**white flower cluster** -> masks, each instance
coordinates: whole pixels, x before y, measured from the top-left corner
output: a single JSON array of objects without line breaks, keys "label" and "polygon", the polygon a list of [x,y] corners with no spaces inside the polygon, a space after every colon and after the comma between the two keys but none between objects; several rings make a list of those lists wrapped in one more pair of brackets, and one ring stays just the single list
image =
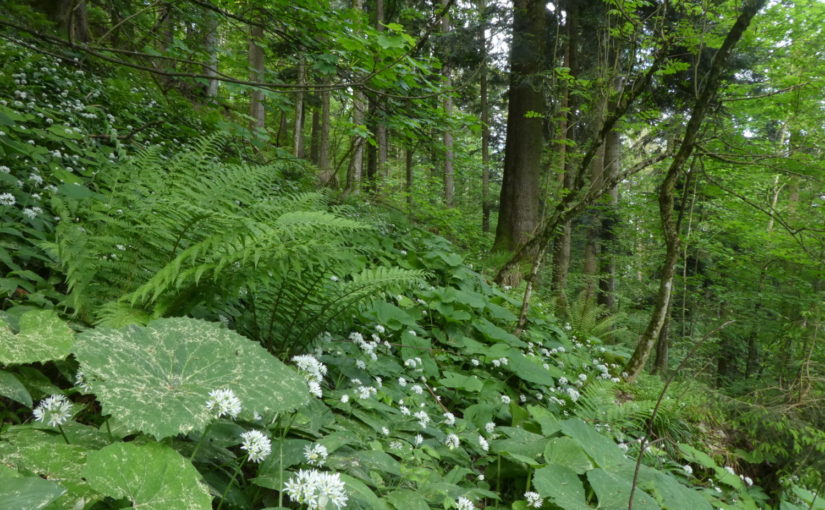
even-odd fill
[{"label": "white flower cluster", "polygon": [[71,416],[71,402],[65,396],[58,394],[54,394],[41,401],[38,406],[34,409],[33,414],[36,421],[42,422],[54,427],[61,426],[69,420]]},{"label": "white flower cluster", "polygon": [[209,398],[206,403],[206,408],[217,418],[225,416],[235,419],[241,413],[242,406],[240,401],[231,389],[217,389],[209,392]]},{"label": "white flower cluster", "polygon": [[459,447],[460,443],[459,437],[456,434],[450,433],[445,440],[445,445],[451,450]]},{"label": "white flower cluster", "polygon": [[319,398],[323,397],[323,392],[321,386],[322,381],[327,372],[327,366],[311,355],[300,355],[292,357],[292,360],[303,373],[308,384],[310,393]]},{"label": "white flower cluster", "polygon": [[423,409],[414,413],[413,415],[419,422],[420,427],[423,429],[427,427],[431,419],[429,415]]},{"label": "white flower cluster", "polygon": [[300,470],[285,483],[284,490],[295,503],[307,505],[308,510],[325,510],[330,503],[339,509],[346,505],[348,498],[343,481],[338,473],[327,473],[314,470]]},{"label": "white flower cluster", "polygon": [[4,194],[0,194],[0,205],[7,206],[11,206],[15,205],[16,201],[15,196],[10,193],[2,193]]},{"label": "white flower cluster", "polygon": [[271,442],[264,434],[257,430],[251,430],[241,434],[242,442],[241,449],[247,451],[249,460],[253,462],[260,463],[271,454]]},{"label": "white flower cluster", "polygon": [[376,350],[380,344],[380,338],[373,334],[373,341],[369,342],[364,339],[363,335],[357,332],[353,332],[349,335],[349,339],[359,346],[366,355],[370,357],[373,361],[377,360]]},{"label": "white flower cluster", "polygon": [[541,508],[542,504],[543,504],[543,500],[537,492],[532,491],[524,492],[524,496],[527,501],[527,506],[534,508]]},{"label": "white flower cluster", "polygon": [[456,421],[456,419],[453,413],[447,412],[443,414],[443,415],[445,419],[444,422],[447,426],[451,426],[455,425]]},{"label": "white flower cluster", "polygon": [[481,435],[478,436],[478,441],[481,448],[484,452],[488,452],[489,450],[489,444],[487,440]]},{"label": "white flower cluster", "polygon": [[328,451],[325,446],[316,443],[316,444],[304,446],[304,456],[308,464],[315,466],[323,466],[328,456]]},{"label": "white flower cluster", "polygon": [[474,504],[471,500],[467,498],[462,496],[457,499],[456,504],[456,510],[475,510]]}]

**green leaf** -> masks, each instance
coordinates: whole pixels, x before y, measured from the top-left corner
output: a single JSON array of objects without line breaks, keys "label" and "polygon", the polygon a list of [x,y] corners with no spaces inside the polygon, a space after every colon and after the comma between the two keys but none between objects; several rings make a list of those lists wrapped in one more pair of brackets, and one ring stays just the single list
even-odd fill
[{"label": "green leaf", "polygon": [[565,510],[589,510],[593,508],[586,503],[583,484],[575,472],[565,466],[554,464],[550,464],[535,471],[533,479],[533,484],[537,492],[543,497],[551,501]]},{"label": "green leaf", "polygon": [[34,473],[45,479],[58,483],[70,491],[59,498],[58,502],[64,502],[66,507],[73,508],[74,503],[82,499],[89,503],[101,498],[81,477],[81,468],[85,462],[88,451],[86,447],[74,444],[66,444],[62,436],[34,429],[29,426],[22,426],[4,434],[4,440],[0,442],[0,463],[24,471]]},{"label": "green leaf", "polygon": [[32,408],[33,404],[32,398],[29,392],[26,388],[15,375],[4,370],[0,370],[0,395],[15,401],[27,407]]},{"label": "green leaf", "polygon": [[474,323],[474,327],[489,340],[493,342],[502,342],[514,347],[524,347],[527,345],[517,337],[511,334],[499,327],[484,319],[482,319]]},{"label": "green leaf", "polygon": [[429,510],[429,506],[424,498],[411,490],[398,490],[387,495],[387,500],[398,510]]},{"label": "green leaf", "polygon": [[188,318],[157,319],[146,327],[132,326],[117,330],[100,328],[81,334],[75,347],[75,353],[94,393],[101,403],[105,414],[114,416],[127,427],[150,434],[159,439],[193,431],[202,431],[211,418],[205,406],[210,391],[222,388],[232,389],[243,404],[242,417],[251,418],[255,412],[263,415],[292,410],[307,403],[309,395],[305,381],[301,375],[275,358],[257,344],[217,324]]},{"label": "green leaf", "polygon": [[7,325],[0,326],[0,363],[7,364],[16,364],[40,362],[63,359],[70,353],[74,339],[74,335],[71,329],[51,310],[28,311],[20,316],[20,332],[15,335]]},{"label": "green leaf", "polygon": [[450,388],[461,389],[470,392],[479,392],[483,387],[483,381],[474,375],[468,376],[449,371],[445,371],[443,376],[446,376],[439,381],[441,385]]},{"label": "green leaf", "polygon": [[[588,472],[587,477],[597,496],[599,503],[598,508],[608,510],[627,510],[629,498],[632,482],[612,473],[599,468]],[[633,510],[660,510],[659,505],[647,494],[637,487],[634,493]]]},{"label": "green leaf", "polygon": [[[555,374],[557,377],[563,374],[557,367],[552,366],[545,368],[535,360],[528,358],[519,352],[514,351],[510,356],[507,368],[515,375],[524,381],[549,386],[551,387],[555,385],[555,380],[551,374]],[[551,368],[555,371],[551,373]]]},{"label": "green leaf", "polygon": [[573,418],[562,422],[562,432],[576,440],[599,467],[608,469],[620,467],[631,463],[625,456],[623,451],[611,440],[599,433],[590,425],[577,418]]},{"label": "green leaf", "polygon": [[33,510],[44,508],[66,492],[66,489],[53,482],[37,477],[19,477],[16,472],[1,470],[0,475],[0,509]]},{"label": "green leaf", "polygon": [[578,474],[583,474],[594,467],[591,461],[578,441],[568,437],[561,437],[551,439],[545,448],[544,455],[546,461],[567,466],[572,470]]},{"label": "green leaf", "polygon": [[680,510],[684,508],[688,508],[692,510],[713,510],[712,506],[701,494],[694,490],[683,485],[670,475],[650,469],[649,485],[653,495],[658,499],[664,509],[669,510]]},{"label": "green leaf", "polygon": [[212,509],[208,488],[200,480],[200,474],[187,460],[174,450],[166,446],[156,443],[137,445],[133,443],[116,443],[101,450],[89,453],[83,475],[92,487],[101,493],[116,499],[126,498],[131,502],[132,506],[147,510],[167,510],[171,508],[192,509]]}]

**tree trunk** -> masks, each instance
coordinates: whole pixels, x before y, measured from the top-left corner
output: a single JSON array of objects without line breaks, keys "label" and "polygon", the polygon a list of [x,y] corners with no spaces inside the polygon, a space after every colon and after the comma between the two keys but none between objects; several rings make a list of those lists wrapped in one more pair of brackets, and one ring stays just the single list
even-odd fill
[{"label": "tree trunk", "polygon": [[708,74],[705,78],[703,87],[694,105],[682,140],[668,170],[659,192],[659,208],[666,246],[666,256],[654,309],[647,327],[639,340],[635,350],[627,365],[628,380],[635,380],[642,371],[665,322],[672,294],[676,264],[678,260],[680,240],[677,221],[674,217],[675,187],[684,166],[694,149],[699,130],[706,115],[712,99],[718,90],[721,74],[733,49],[757,12],[767,0],[746,0],[739,16],[727,35],[722,45],[713,58]]},{"label": "tree trunk", "polygon": [[[260,82],[264,81],[264,56],[263,47],[259,45],[262,42],[264,34],[262,27],[256,25],[250,28],[249,55],[250,80]],[[265,123],[264,95],[262,90],[257,88],[252,88],[250,98],[250,115],[253,120],[253,129],[264,129]]]},{"label": "tree trunk", "polygon": [[669,342],[670,316],[667,314],[663,325],[659,333],[656,346],[656,355],[654,361],[653,373],[657,374],[664,379],[667,376],[669,351]]},{"label": "tree trunk", "polygon": [[[218,65],[218,48],[219,40],[218,36],[219,20],[217,13],[210,11],[207,13],[208,21],[206,31],[205,43],[208,56],[208,63],[205,74],[211,77],[216,77],[218,73],[217,71]],[[207,98],[213,98],[217,97],[219,82],[217,79],[210,79],[207,86],[206,95]]]},{"label": "tree trunk", "polygon": [[406,178],[405,183],[405,190],[407,197],[407,204],[411,211],[414,204],[412,194],[412,189],[414,181],[413,162],[413,150],[410,148],[406,148],[405,153],[405,174]]},{"label": "tree trunk", "polygon": [[[303,90],[299,88],[295,93],[295,114],[293,136],[293,155],[297,158],[304,158],[304,135],[303,131],[304,125],[304,94]],[[297,69],[297,84],[302,87],[306,82],[305,69],[305,65],[302,59],[298,64]]]},{"label": "tree trunk", "polygon": [[335,176],[331,169],[330,160],[330,92],[326,90],[320,93],[321,108],[319,124],[320,132],[318,138],[318,143],[317,164],[324,183],[327,185],[332,185]]},{"label": "tree trunk", "polygon": [[[382,102],[376,105],[374,113],[376,115],[375,122],[376,162],[376,175],[384,179],[388,177],[389,169],[387,165],[388,153],[388,139],[387,126],[384,119],[383,110],[386,104]],[[375,6],[376,12],[376,27],[377,31],[381,32],[385,31],[384,23],[385,21],[384,4],[384,0],[376,0]]]},{"label": "tree trunk", "polygon": [[[486,28],[486,21],[481,30],[481,43],[482,59],[480,75],[480,97],[481,121],[482,190],[482,232],[490,232],[490,212],[491,208],[489,194],[490,165],[489,150],[490,138],[488,92],[488,87],[487,76],[488,72]],[[479,0],[479,9],[484,17],[486,8],[486,0]]]},{"label": "tree trunk", "polygon": [[[597,296],[597,302],[611,311],[615,311],[616,263],[615,258],[617,237],[616,232],[618,220],[618,205],[619,199],[618,186],[614,186],[609,193],[609,201],[602,212],[600,237],[601,241],[601,246],[599,292]],[[614,130],[607,137],[605,143],[604,170],[607,178],[614,179],[620,174],[621,142],[619,132]]]},{"label": "tree trunk", "polygon": [[511,63],[508,114],[503,179],[500,196],[499,217],[493,251],[498,252],[513,252],[530,238],[538,227],[541,195],[540,190],[542,166],[541,162],[544,145],[543,119],[531,114],[537,112],[541,114],[545,113],[545,100],[537,75],[545,70],[546,24],[545,2],[538,0],[515,0],[513,28],[513,39],[510,56]]},{"label": "tree trunk", "polygon": [[[454,165],[453,138],[453,134],[449,126],[443,133],[444,153],[444,173],[443,177],[444,189],[444,202],[447,207],[454,207],[455,184]],[[452,118],[453,106],[453,99],[450,91],[452,84],[450,69],[445,60],[442,69],[442,73],[444,77],[444,88],[447,89],[443,102],[443,108],[447,119]],[[441,32],[447,34],[450,30],[450,24],[448,16],[445,12],[441,19]],[[451,0],[441,0],[442,7],[447,7]]]}]

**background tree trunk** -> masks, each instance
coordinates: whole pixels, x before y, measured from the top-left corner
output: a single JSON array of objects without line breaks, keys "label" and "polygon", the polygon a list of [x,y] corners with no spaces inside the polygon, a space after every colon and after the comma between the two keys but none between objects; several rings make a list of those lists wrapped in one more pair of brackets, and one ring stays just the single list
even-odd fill
[{"label": "background tree trunk", "polygon": [[542,167],[541,161],[544,145],[543,119],[530,112],[545,114],[545,99],[538,74],[544,71],[546,44],[546,24],[545,3],[539,0],[516,0],[514,10],[513,35],[510,57],[511,66],[507,128],[503,179],[500,196],[499,215],[493,252],[512,252],[531,237],[538,225],[541,199],[540,186]]},{"label": "background tree trunk", "polygon": [[[252,26],[250,29],[249,54],[250,80],[260,82],[264,80],[264,53],[261,44],[264,35],[262,26]],[[253,129],[264,129],[265,125],[264,92],[258,88],[252,88],[250,98],[250,115],[253,119]]]}]

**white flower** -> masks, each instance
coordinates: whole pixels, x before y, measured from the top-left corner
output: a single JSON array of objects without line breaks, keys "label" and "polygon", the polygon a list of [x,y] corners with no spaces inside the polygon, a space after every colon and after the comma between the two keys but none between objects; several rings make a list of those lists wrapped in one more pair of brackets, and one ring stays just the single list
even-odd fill
[{"label": "white flower", "polygon": [[450,433],[445,440],[445,445],[451,450],[459,447],[460,441],[459,437],[456,434]]},{"label": "white flower", "polygon": [[366,363],[362,360],[358,359],[355,363],[357,368],[362,370],[366,369]]},{"label": "white flower", "polygon": [[693,470],[691,465],[687,464],[683,466],[683,470],[689,475],[691,475],[693,474]]},{"label": "white flower", "polygon": [[71,416],[71,403],[64,395],[54,394],[41,401],[38,406],[34,409],[33,414],[36,421],[43,422],[53,427],[61,426],[69,420]]},{"label": "white flower", "polygon": [[480,481],[484,481],[485,479],[485,475],[482,473],[477,476],[477,480]]},{"label": "white flower", "polygon": [[390,432],[388,428],[385,426],[381,428],[381,433],[386,436],[389,436]]},{"label": "white flower", "polygon": [[414,443],[416,446],[420,446],[423,443],[424,439],[422,435],[420,434],[416,434],[416,435],[414,438]]},{"label": "white flower", "polygon": [[15,196],[10,193],[4,193],[0,195],[0,205],[7,206],[11,206],[15,205],[16,201]]},{"label": "white flower", "polygon": [[313,395],[318,398],[322,398],[323,394],[322,389],[320,385],[317,381],[312,380],[307,382],[308,386],[309,392]]},{"label": "white flower", "polygon": [[416,331],[412,330],[410,330],[409,329],[408,334],[412,336],[417,336],[417,335]]},{"label": "white flower", "polygon": [[413,385],[410,389],[412,392],[420,395],[423,394],[423,389],[420,385],[416,384],[417,385]]},{"label": "white flower", "polygon": [[80,370],[78,370],[75,375],[75,386],[85,393],[91,393],[91,386],[89,385],[84,373]]},{"label": "white flower", "polygon": [[419,420],[419,424],[421,428],[426,428],[430,421],[430,417],[425,411],[421,410],[414,413],[414,417]]},{"label": "white flower", "polygon": [[381,334],[385,333],[385,327],[379,324],[375,326],[376,331]]},{"label": "white flower", "polygon": [[314,470],[299,470],[299,472],[289,479],[284,486],[284,490],[295,503],[306,504],[309,510],[326,510],[329,504],[334,505],[338,510],[346,505],[348,498],[343,481],[338,473],[326,473]]},{"label": "white flower", "polygon": [[447,412],[443,414],[443,415],[445,419],[444,422],[447,426],[451,426],[455,425],[456,421],[456,419],[453,413]]},{"label": "white flower", "polygon": [[407,380],[403,377],[399,377],[398,380],[398,384],[403,387],[405,387],[407,384]]},{"label": "white flower", "polygon": [[331,277],[330,275],[330,280],[334,282],[338,282],[339,280],[339,278],[337,276],[333,275]]},{"label": "white flower", "polygon": [[217,389],[209,392],[209,398],[206,403],[206,409],[213,413],[215,417],[219,418],[223,416],[228,416],[234,419],[240,414],[242,407],[240,401],[231,389]]},{"label": "white flower", "polygon": [[471,364],[474,366],[478,367],[480,365],[480,361],[477,359],[473,358],[472,360],[471,358]]},{"label": "white flower", "polygon": [[315,381],[320,383],[327,372],[327,367],[321,362],[311,355],[302,355],[298,356],[295,356],[291,359],[304,374],[305,378],[310,381]]},{"label": "white flower", "polygon": [[304,456],[308,464],[316,466],[322,466],[325,462],[328,456],[328,451],[325,446],[316,443],[312,445],[306,445],[304,449]]},{"label": "white flower", "polygon": [[403,444],[401,441],[395,440],[389,444],[390,449],[395,450],[402,450],[403,448]]},{"label": "white flower", "polygon": [[582,373],[578,375],[578,379],[582,382],[585,382],[587,379],[587,375],[583,373]]},{"label": "white flower", "polygon": [[539,494],[537,492],[529,491],[524,493],[524,496],[527,501],[527,506],[535,508],[541,508],[543,501]]},{"label": "white flower", "polygon": [[361,386],[357,388],[358,396],[361,399],[368,399],[377,393],[377,389],[373,387],[365,386]]},{"label": "white flower", "polygon": [[399,409],[402,415],[407,416],[408,416],[411,414],[410,409],[403,405],[399,407]]},{"label": "white flower", "polygon": [[342,395],[340,400],[342,404],[343,403],[348,403],[349,401],[349,395],[347,394],[343,394],[345,395]]},{"label": "white flower", "polygon": [[458,498],[456,502],[456,510],[475,510],[475,506],[471,500],[463,496]]},{"label": "white flower", "polygon": [[34,210],[37,208],[24,208],[23,211],[23,215],[30,219],[33,219],[37,217],[37,212]]},{"label": "white flower", "polygon": [[729,473],[732,475],[736,476],[734,469],[729,466],[725,466],[724,469]]},{"label": "white flower", "polygon": [[750,477],[746,476],[744,477],[744,481],[749,487],[753,485],[753,481]]},{"label": "white flower", "polygon": [[487,422],[485,425],[485,431],[489,434],[493,434],[494,430],[495,430],[496,424],[493,422]]},{"label": "white flower", "polygon": [[257,430],[251,430],[241,434],[242,442],[241,449],[248,451],[248,459],[253,462],[259,463],[265,459],[271,452],[271,442],[264,434]]},{"label": "white flower", "polygon": [[511,400],[509,396],[505,395],[501,395],[501,402],[506,405],[510,404]]},{"label": "white flower", "polygon": [[526,403],[527,399],[527,396],[523,394],[520,394],[519,399],[521,403]]},{"label": "white flower", "polygon": [[478,441],[481,448],[484,452],[490,451],[489,450],[489,444],[488,442],[483,436],[479,435],[478,437]]},{"label": "white flower", "polygon": [[0,166],[0,172],[8,174],[9,172],[10,174],[10,168],[7,166],[4,165]]},{"label": "white flower", "polygon": [[580,395],[580,394],[576,389],[572,387],[568,387],[567,389],[566,387],[566,392],[570,399],[574,402],[575,402],[579,399]]}]

